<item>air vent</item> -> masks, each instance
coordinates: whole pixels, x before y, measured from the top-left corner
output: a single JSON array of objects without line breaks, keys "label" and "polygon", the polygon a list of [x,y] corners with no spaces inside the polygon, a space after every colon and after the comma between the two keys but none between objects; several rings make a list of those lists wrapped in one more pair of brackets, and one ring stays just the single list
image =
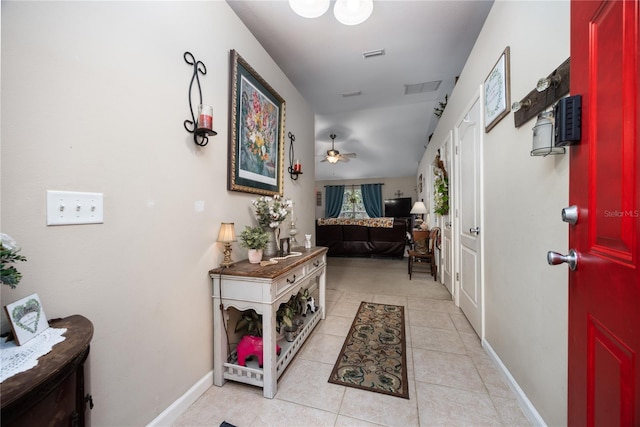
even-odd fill
[{"label": "air vent", "polygon": [[358,96],[362,94],[362,92],[360,91],[355,91],[351,92],[346,92],[341,94],[343,98],[344,97],[349,97]]},{"label": "air vent", "polygon": [[436,91],[439,87],[442,81],[434,81],[415,84],[405,85],[405,95],[415,94],[419,93],[432,92]]},{"label": "air vent", "polygon": [[362,53],[363,58],[365,59],[373,57],[385,55],[385,50],[383,49],[376,49],[378,50],[373,50],[365,52]]}]

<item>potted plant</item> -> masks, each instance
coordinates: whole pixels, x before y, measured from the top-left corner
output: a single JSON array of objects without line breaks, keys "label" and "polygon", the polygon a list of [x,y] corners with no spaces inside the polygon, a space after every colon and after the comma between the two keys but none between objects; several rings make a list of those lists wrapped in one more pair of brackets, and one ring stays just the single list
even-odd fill
[{"label": "potted plant", "polygon": [[269,237],[268,233],[264,231],[262,227],[258,226],[254,227],[247,226],[240,234],[241,246],[245,247],[249,249],[248,254],[249,262],[254,264],[261,262],[263,251],[266,248]]},{"label": "potted plant", "polygon": [[256,310],[251,309],[241,313],[241,318],[237,323],[234,332],[240,332],[243,337],[247,335],[252,336],[258,337],[262,337],[262,316],[256,313]]}]

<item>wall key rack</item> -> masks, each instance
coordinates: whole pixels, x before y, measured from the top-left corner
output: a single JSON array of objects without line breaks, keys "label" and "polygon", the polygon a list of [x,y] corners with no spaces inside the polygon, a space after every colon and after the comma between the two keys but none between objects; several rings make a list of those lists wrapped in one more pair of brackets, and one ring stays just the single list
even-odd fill
[{"label": "wall key rack", "polygon": [[570,58],[568,58],[557,68],[545,78],[540,79],[536,87],[520,101],[513,104],[514,117],[515,127],[521,126],[547,108],[552,105],[569,92],[570,86]]}]

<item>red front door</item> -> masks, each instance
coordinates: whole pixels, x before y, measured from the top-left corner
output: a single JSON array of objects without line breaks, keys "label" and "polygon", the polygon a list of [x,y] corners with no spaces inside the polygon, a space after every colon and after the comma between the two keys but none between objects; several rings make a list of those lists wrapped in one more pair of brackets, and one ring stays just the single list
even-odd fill
[{"label": "red front door", "polygon": [[639,46],[639,0],[593,1],[571,1],[571,95],[582,95],[582,139],[580,144],[570,148],[570,204],[579,207],[578,224],[569,227],[569,244],[578,254],[577,270],[569,272],[568,424],[572,426],[640,426],[640,187],[639,183],[640,147],[638,142]]}]

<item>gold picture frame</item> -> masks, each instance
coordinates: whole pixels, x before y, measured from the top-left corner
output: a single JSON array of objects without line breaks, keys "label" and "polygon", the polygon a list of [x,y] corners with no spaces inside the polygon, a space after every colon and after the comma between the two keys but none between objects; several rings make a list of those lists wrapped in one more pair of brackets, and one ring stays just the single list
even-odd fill
[{"label": "gold picture frame", "polygon": [[230,121],[228,167],[228,190],[252,193],[270,196],[283,194],[284,137],[285,117],[285,101],[234,49],[230,51],[231,66],[230,80],[231,84]]}]

